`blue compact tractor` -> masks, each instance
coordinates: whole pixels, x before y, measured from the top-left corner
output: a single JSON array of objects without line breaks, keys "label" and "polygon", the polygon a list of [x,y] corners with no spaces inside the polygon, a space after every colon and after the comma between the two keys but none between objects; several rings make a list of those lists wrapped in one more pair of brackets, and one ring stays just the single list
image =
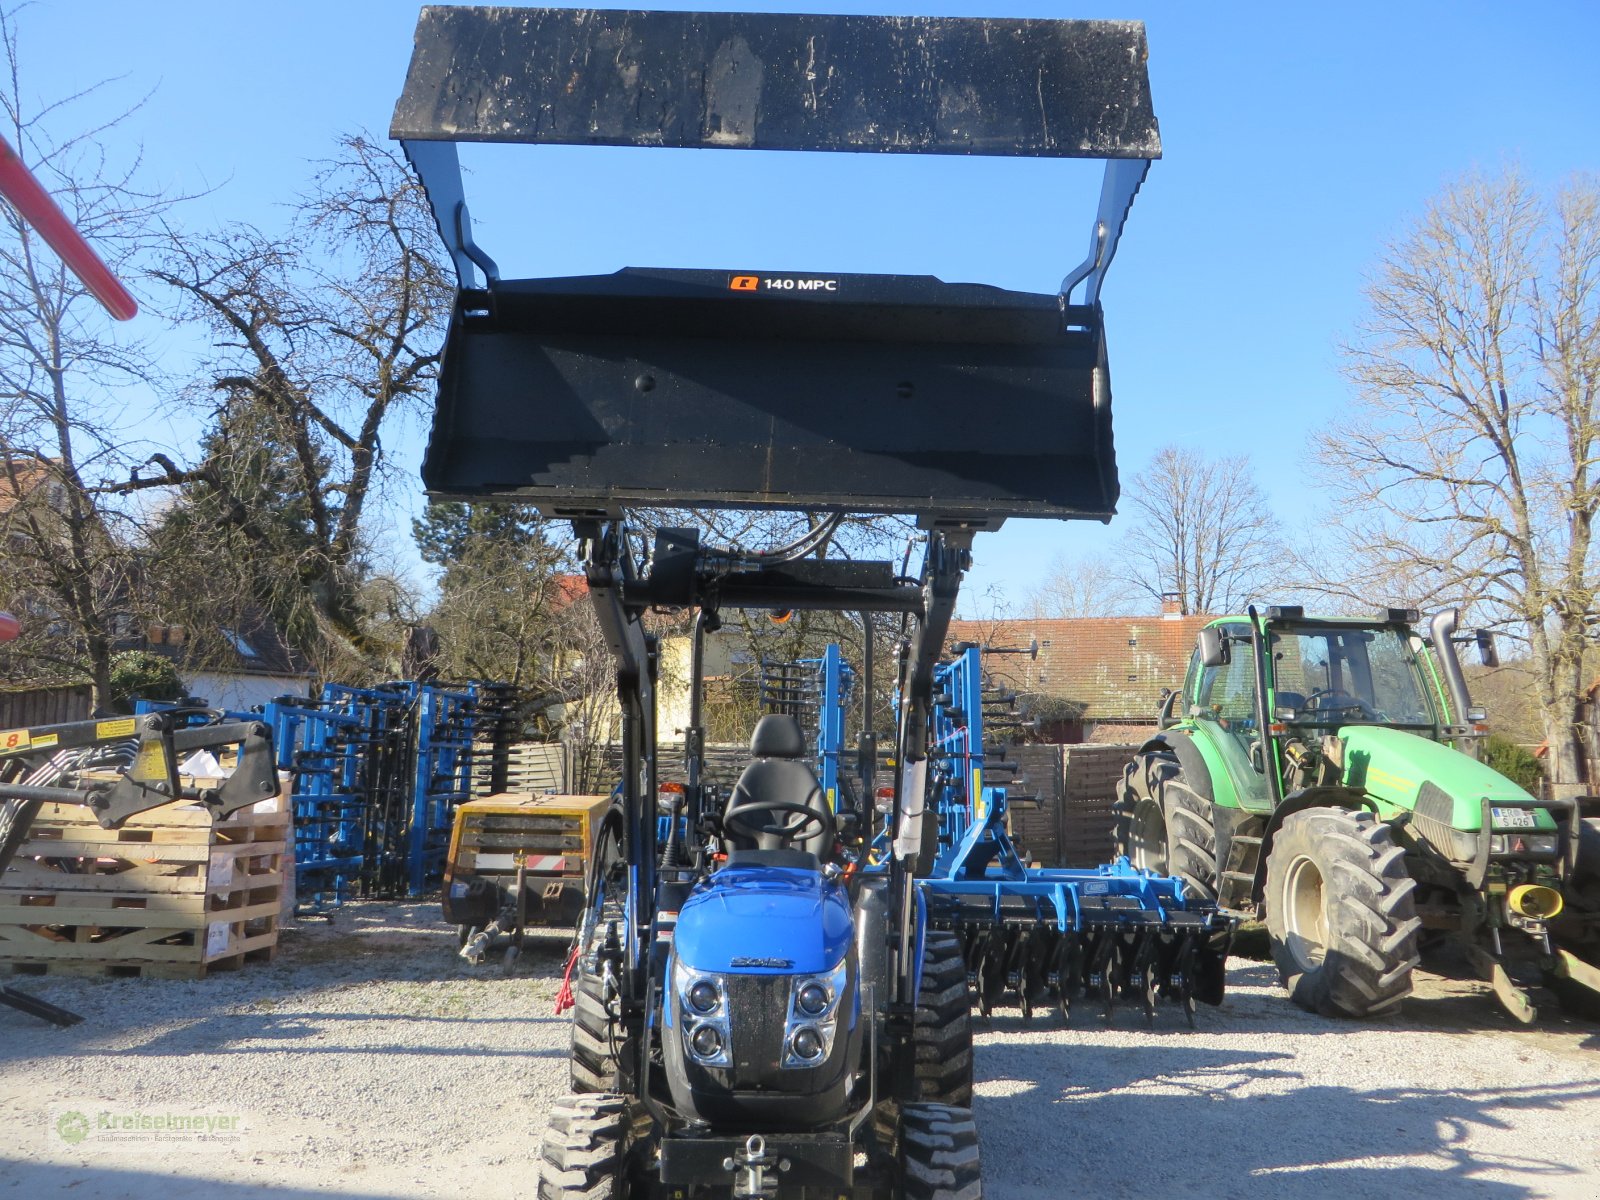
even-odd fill
[{"label": "blue compact tractor", "polygon": [[[1100,289],[1135,195],[1159,149],[1140,23],[449,7],[425,8],[392,131],[420,176],[459,278],[423,479],[437,497],[524,501],[571,523],[583,549],[590,597],[614,662],[621,719],[622,778],[596,844],[575,960],[570,1098],[550,1114],[538,1193],[551,1200],[609,1197],[976,1200],[983,1192],[972,1106],[969,993],[959,936],[932,928],[917,880],[938,850],[924,843],[936,668],[974,536],[1013,517],[1110,519],[1118,494]],[[1047,294],[918,276],[793,269],[628,268],[609,275],[508,279],[475,239],[457,156],[461,141],[1105,159],[1087,257]],[[699,709],[703,637],[735,609],[889,612],[903,619],[892,795],[882,853],[871,791],[843,802],[815,776],[796,724],[777,716],[752,730],[750,763],[726,797],[703,782]],[[695,647],[686,791],[658,799],[656,709],[660,653],[650,613],[692,614]],[[804,513],[806,533],[784,546],[759,550],[704,544],[698,531],[644,515],[713,507]],[[923,532],[923,567],[827,556],[838,523],[849,513],[911,516]]]}]

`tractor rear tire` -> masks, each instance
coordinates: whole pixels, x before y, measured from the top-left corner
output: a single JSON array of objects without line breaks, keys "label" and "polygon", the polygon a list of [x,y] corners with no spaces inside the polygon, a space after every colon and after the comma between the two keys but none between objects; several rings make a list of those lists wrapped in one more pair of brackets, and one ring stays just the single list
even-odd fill
[{"label": "tractor rear tire", "polygon": [[570,1071],[572,1089],[580,1093],[605,1093],[618,1091],[626,1083],[621,1052],[625,1035],[603,996],[603,980],[579,967],[573,992],[574,1004],[571,1038]]},{"label": "tractor rear tire", "polygon": [[538,1200],[626,1200],[630,1192],[630,1148],[645,1122],[637,1105],[619,1094],[587,1094],[563,1098],[552,1108],[541,1146]]},{"label": "tractor rear tire", "polygon": [[1126,856],[1135,867],[1181,879],[1188,891],[1208,900],[1216,898],[1216,844],[1212,806],[1185,778],[1176,756],[1169,751],[1149,751],[1138,756],[1126,768],[1119,798],[1114,805],[1113,835],[1117,854]]},{"label": "tractor rear tire", "polygon": [[915,1077],[912,1100],[965,1107],[972,1104],[973,1056],[970,995],[961,944],[954,933],[929,930],[925,934],[923,964],[914,1024]]},{"label": "tractor rear tire", "polygon": [[919,1103],[904,1105],[900,1115],[897,1158],[901,1189],[895,1194],[907,1200],[981,1200],[982,1188],[978,1132],[969,1107]]},{"label": "tractor rear tire", "polygon": [[[1593,965],[1600,966],[1600,818],[1580,821],[1576,867],[1564,892],[1565,910],[1551,925],[1551,937],[1556,946]],[[1545,972],[1544,982],[1565,1013],[1590,1021],[1600,1021],[1600,995],[1573,980]]]},{"label": "tractor rear tire", "polygon": [[1319,806],[1287,816],[1272,843],[1267,865],[1266,918],[1273,956],[1290,997],[1298,1006],[1325,1016],[1364,1018],[1393,1010],[1411,990],[1412,972],[1418,960],[1419,920],[1414,913],[1413,881],[1405,871],[1403,849],[1395,843],[1389,828],[1369,813]]},{"label": "tractor rear tire", "polygon": [[591,887],[603,890],[597,906],[587,907],[579,933],[581,949],[575,970],[574,1003],[570,1053],[570,1074],[573,1091],[581,1093],[625,1093],[631,1090],[631,1072],[626,1068],[631,1059],[628,1035],[615,1008],[616,1000],[607,1001],[604,977],[594,969],[595,956],[611,928],[623,931],[627,911],[620,891],[625,877],[615,868],[620,862],[620,840],[610,828],[597,839],[596,866]]}]

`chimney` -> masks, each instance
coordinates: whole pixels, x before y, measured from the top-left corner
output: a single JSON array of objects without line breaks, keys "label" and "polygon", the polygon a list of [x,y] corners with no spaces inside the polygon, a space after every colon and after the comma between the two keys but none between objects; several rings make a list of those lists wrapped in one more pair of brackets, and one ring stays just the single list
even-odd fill
[{"label": "chimney", "polygon": [[1184,615],[1181,594],[1174,592],[1164,592],[1161,597],[1161,611],[1163,619],[1171,620],[1180,618]]}]

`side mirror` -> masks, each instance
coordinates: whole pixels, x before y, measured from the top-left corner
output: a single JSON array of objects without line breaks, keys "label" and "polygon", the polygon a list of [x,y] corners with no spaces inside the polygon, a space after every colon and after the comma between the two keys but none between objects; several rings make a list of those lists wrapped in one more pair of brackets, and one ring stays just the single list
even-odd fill
[{"label": "side mirror", "polygon": [[1177,703],[1181,697],[1181,691],[1174,689],[1164,689],[1164,693],[1159,705],[1158,714],[1158,729],[1164,729],[1168,728],[1176,723],[1175,710]]},{"label": "side mirror", "polygon": [[1494,635],[1490,630],[1476,630],[1475,638],[1482,665],[1492,669],[1500,666]]},{"label": "side mirror", "polygon": [[1219,627],[1211,626],[1200,629],[1197,639],[1197,648],[1202,665],[1208,668],[1214,668],[1227,664],[1231,657],[1229,644],[1223,636]]}]

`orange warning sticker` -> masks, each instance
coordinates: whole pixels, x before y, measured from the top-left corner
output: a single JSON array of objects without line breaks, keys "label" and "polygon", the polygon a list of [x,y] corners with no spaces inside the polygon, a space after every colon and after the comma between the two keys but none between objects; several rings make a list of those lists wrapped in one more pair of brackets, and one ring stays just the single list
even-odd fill
[{"label": "orange warning sticker", "polygon": [[743,291],[756,291],[759,284],[759,277],[754,275],[735,275],[730,279],[729,286],[730,290]]}]

